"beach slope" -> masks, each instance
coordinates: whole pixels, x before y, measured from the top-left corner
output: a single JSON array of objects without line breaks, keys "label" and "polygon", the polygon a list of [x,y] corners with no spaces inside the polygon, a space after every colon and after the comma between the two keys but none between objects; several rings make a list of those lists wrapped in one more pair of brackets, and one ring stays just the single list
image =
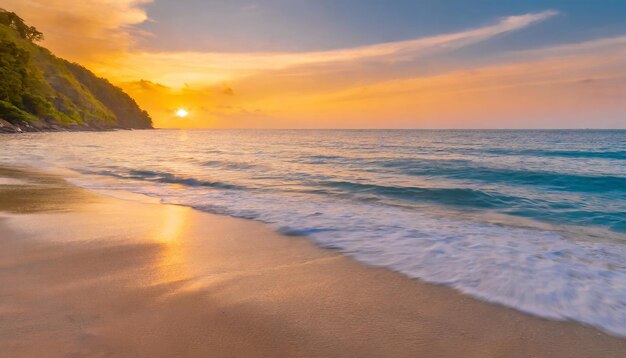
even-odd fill
[{"label": "beach slope", "polygon": [[2,167],[0,174],[0,356],[10,357],[113,356],[270,357],[625,357],[626,341],[575,323],[544,320],[466,297],[449,288],[422,283],[384,269],[366,267],[332,251],[319,249],[303,238],[280,235],[261,223],[208,214],[184,207],[98,195],[73,186],[54,175]]}]

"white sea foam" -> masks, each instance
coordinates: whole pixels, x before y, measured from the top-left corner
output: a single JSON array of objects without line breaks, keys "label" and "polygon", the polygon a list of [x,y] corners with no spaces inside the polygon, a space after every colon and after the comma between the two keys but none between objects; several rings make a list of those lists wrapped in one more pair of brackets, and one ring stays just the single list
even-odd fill
[{"label": "white sea foam", "polygon": [[626,131],[197,131],[155,131],[88,133],[25,134],[17,136],[0,136],[0,163],[48,168],[69,168],[88,175],[74,177],[77,184],[94,189],[129,191],[211,212],[264,221],[286,234],[304,234],[320,246],[335,249],[368,264],[386,267],[429,282],[448,285],[473,296],[544,317],[579,321],[625,337],[626,333]]},{"label": "white sea foam", "polygon": [[[466,294],[546,318],[577,321],[592,325],[617,335],[626,336],[626,246],[617,243],[580,241],[549,231],[505,226],[429,215],[418,211],[372,204],[356,203],[348,200],[331,200],[300,194],[278,196],[274,193],[256,193],[228,190],[208,190],[204,188],[188,188],[183,191],[164,185],[127,184],[118,188],[160,198],[165,202],[185,205],[210,212],[263,221],[270,224],[283,233],[307,236],[320,246],[338,250],[366,264],[385,267],[428,282],[451,286]],[[110,183],[103,187],[94,181],[74,180],[77,184],[91,188],[110,188]]]}]

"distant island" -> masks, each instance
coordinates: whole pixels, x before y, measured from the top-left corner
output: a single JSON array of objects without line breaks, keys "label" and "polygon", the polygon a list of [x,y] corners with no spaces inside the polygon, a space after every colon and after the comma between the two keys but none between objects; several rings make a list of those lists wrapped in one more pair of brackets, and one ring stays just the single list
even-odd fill
[{"label": "distant island", "polygon": [[85,130],[128,129],[152,129],[152,121],[148,113],[140,108],[132,97],[105,79],[98,77],[82,66],[57,57],[48,50],[36,44],[43,39],[43,34],[34,27],[28,25],[15,13],[0,9],[0,132]]}]

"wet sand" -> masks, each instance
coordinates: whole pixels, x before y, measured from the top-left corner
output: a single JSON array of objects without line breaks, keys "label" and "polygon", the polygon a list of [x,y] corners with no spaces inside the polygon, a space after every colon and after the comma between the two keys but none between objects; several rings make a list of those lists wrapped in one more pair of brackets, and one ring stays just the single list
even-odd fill
[{"label": "wet sand", "polygon": [[315,247],[303,238],[282,236],[261,223],[202,213],[185,207],[117,199],[98,195],[70,185],[53,175],[0,167],[0,357],[62,357],[69,356],[124,357],[421,357],[626,357],[626,341],[575,323],[544,320],[467,297],[449,288],[422,283],[384,269],[366,267],[334,252]]}]

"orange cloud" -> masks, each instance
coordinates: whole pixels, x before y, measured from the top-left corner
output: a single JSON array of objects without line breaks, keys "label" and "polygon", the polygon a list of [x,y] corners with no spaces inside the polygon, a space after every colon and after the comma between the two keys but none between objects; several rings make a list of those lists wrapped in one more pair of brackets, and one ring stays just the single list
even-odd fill
[{"label": "orange cloud", "polygon": [[[157,126],[164,127],[438,127],[487,127],[576,126],[593,115],[599,125],[625,127],[626,106],[626,36],[617,37],[531,50],[492,54],[480,64],[468,65],[461,62],[439,64],[451,52],[514,31],[523,29],[556,16],[558,12],[553,10],[499,19],[490,25],[449,34],[337,50],[292,53],[149,52],[136,47],[134,39],[141,34],[132,26],[149,20],[143,6],[152,0],[5,0],[3,6],[18,13],[46,34],[45,45],[61,56],[79,62],[122,87],[152,114]],[[183,119],[174,117],[173,112],[180,107],[188,108],[190,115]],[[431,64],[427,70],[419,66],[426,62]]]},{"label": "orange cloud", "polygon": [[74,61],[99,61],[103,62],[113,53],[122,53],[128,51],[132,46],[134,42],[128,26],[142,23],[148,19],[146,12],[140,6],[152,2],[151,0],[3,0],[2,7],[14,12],[22,17],[30,24],[34,25],[45,34],[45,46],[51,48],[58,55]]},{"label": "orange cloud", "polygon": [[[306,122],[312,122],[321,127],[403,127],[436,128],[562,127],[583,126],[593,117],[596,125],[608,127],[626,127],[626,55],[618,51],[612,54],[606,53],[584,56],[565,56],[529,61],[457,70],[434,75],[382,82],[364,86],[355,86],[334,91],[312,92],[305,96],[284,96],[280,99],[260,100],[268,105],[272,102],[280,116],[286,118],[297,118],[296,113],[307,115],[301,126],[306,126]],[[283,113],[285,108],[298,110]]]},{"label": "orange cloud", "polygon": [[[228,123],[230,118],[258,117],[262,116],[259,110],[248,108],[238,100],[236,92],[230,86],[223,84],[214,85],[201,88],[192,88],[188,87],[174,88],[148,81],[143,80],[139,81],[121,83],[120,86],[146,108],[148,108],[153,117],[155,126],[160,128],[175,127],[179,128],[224,126],[224,122]],[[178,108],[183,108],[189,111],[189,115],[183,119],[174,115]]]},{"label": "orange cloud", "polygon": [[[328,127],[422,127],[427,128],[450,127],[559,127],[584,126],[590,116],[598,117],[596,123],[601,126],[623,127],[626,110],[626,47],[615,45],[626,44],[626,36],[545,48],[531,51],[502,54],[496,64],[444,70],[437,73],[406,77],[396,80],[372,80],[346,81],[344,76],[337,75],[344,67],[335,65],[321,67],[317,64],[294,66],[279,70],[261,72],[231,83],[238,95],[231,98],[219,97],[217,88],[197,90],[208,95],[204,103],[211,103],[212,108],[203,108],[206,118],[193,120],[186,126],[223,127]],[[368,77],[371,68],[365,67],[359,76]],[[163,98],[162,94],[153,93],[153,98]],[[163,121],[165,126],[174,125],[178,123]],[[190,100],[191,96],[181,96],[181,100]],[[354,71],[354,62],[348,67]]]}]

